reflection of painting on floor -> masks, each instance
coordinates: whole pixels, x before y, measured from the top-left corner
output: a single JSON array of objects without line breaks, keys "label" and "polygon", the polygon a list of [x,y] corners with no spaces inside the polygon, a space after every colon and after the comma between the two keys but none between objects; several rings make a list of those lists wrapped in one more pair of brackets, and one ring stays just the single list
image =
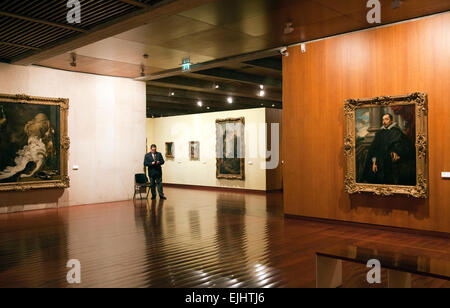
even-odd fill
[{"label": "reflection of painting on floor", "polygon": [[243,118],[234,119],[216,120],[216,145],[217,159],[216,176],[220,179],[235,179],[244,180],[245,176],[244,172],[245,156],[244,152],[245,148],[244,128],[245,122]]},{"label": "reflection of painting on floor", "polygon": [[356,159],[356,177],[358,183],[401,185],[416,186],[416,165],[415,140],[416,136],[415,123],[415,105],[399,105],[397,106],[359,108],[355,111]]},{"label": "reflection of painting on floor", "polygon": [[61,179],[60,160],[60,147],[59,143],[60,137],[60,115],[59,106],[51,105],[23,104],[4,102],[0,101],[0,183],[6,183],[55,180]]}]

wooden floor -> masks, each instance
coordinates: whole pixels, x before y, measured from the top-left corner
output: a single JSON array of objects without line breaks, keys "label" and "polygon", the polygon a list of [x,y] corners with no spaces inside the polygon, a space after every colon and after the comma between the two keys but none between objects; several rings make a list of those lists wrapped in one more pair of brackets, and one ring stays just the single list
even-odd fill
[{"label": "wooden floor", "polygon": [[[368,245],[379,243],[396,246],[400,251],[415,251],[419,253],[450,260],[450,240],[446,239],[350,226],[283,218],[282,195],[277,193],[267,195],[166,188],[167,201],[142,201],[83,206],[59,209],[0,215],[0,287],[315,287],[315,251],[338,243]],[[386,287],[386,274],[383,270],[382,285],[369,286],[365,280],[368,268],[344,262],[344,287]],[[68,259],[78,259],[81,263],[81,285],[69,285],[66,281]],[[450,282],[414,276],[413,287],[450,287]]]}]

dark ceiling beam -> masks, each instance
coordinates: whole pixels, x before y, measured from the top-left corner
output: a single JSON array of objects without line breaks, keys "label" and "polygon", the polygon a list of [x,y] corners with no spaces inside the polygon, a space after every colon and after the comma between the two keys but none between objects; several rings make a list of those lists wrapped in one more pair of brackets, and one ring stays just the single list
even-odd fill
[{"label": "dark ceiling beam", "polygon": [[281,91],[274,91],[270,89],[265,90],[266,94],[263,98],[257,95],[259,91],[259,87],[247,87],[241,86],[237,87],[225,84],[221,84],[219,89],[214,89],[214,82],[194,78],[190,78],[183,76],[174,76],[154,81],[148,81],[147,84],[150,85],[172,89],[181,89],[193,91],[212,93],[230,96],[236,96],[253,98],[259,100],[272,100],[282,102],[282,96]]},{"label": "dark ceiling beam", "polygon": [[211,108],[218,108],[222,110],[242,109],[244,108],[260,106],[259,105],[251,104],[243,102],[236,100],[231,104],[225,101],[218,101],[202,99],[201,98],[197,99],[174,97],[161,96],[153,95],[147,95],[147,104],[152,104],[156,102],[164,104],[167,106],[184,106],[190,108],[198,108],[197,103],[199,100],[203,102],[203,106],[207,106]]},{"label": "dark ceiling beam", "polygon": [[43,24],[48,25],[54,27],[60,28],[77,32],[83,33],[87,33],[88,31],[78,27],[52,22],[46,20],[25,16],[16,14],[3,11],[0,11],[0,15],[22,20],[29,21],[35,23]]},{"label": "dark ceiling beam", "polygon": [[149,5],[148,4],[137,1],[129,0],[117,0],[117,1],[132,5],[138,7],[143,8],[147,8],[151,6]]},{"label": "dark ceiling beam", "polygon": [[[216,93],[198,92],[191,91],[182,89],[178,89],[159,87],[151,85],[147,85],[147,96],[155,96],[168,97],[173,100],[182,99],[190,99],[194,101],[200,100],[210,102],[215,102],[220,104],[224,103],[229,95],[224,95]],[[232,96],[235,102],[239,104],[253,106],[261,106],[262,103],[265,106],[271,106],[275,104],[277,106],[281,106],[281,101],[278,101],[266,99],[258,99],[246,97],[236,96]],[[171,92],[175,93],[173,97],[169,97]]]},{"label": "dark ceiling beam", "polygon": [[69,39],[63,41],[59,41],[44,49],[39,51],[34,51],[12,59],[11,63],[19,65],[28,65],[35,64],[47,59],[57,56],[110,37],[138,27],[161,18],[177,14],[183,11],[208,3],[212,2],[212,0],[164,0],[146,8],[140,9],[134,12],[121,17],[116,18],[108,22],[93,28],[84,33],[79,34]]},{"label": "dark ceiling beam", "polygon": [[0,40],[0,45],[5,45],[9,46],[22,48],[26,49],[35,50],[40,50],[40,48],[38,48],[26,45],[12,43],[1,41]]},{"label": "dark ceiling beam", "polygon": [[282,59],[275,58],[271,57],[273,58],[266,58],[243,62],[245,64],[260,68],[272,70],[273,71],[282,72]]},{"label": "dark ceiling beam", "polygon": [[148,75],[136,78],[136,80],[141,81],[150,81],[173,76],[196,72],[219,67],[224,66],[228,64],[238,63],[273,56],[280,55],[280,51],[281,47],[279,47],[245,54],[234,56],[227,57],[219,59],[201,63],[196,64],[192,64],[189,71],[187,72],[182,71],[182,68],[171,69]]},{"label": "dark ceiling beam", "polygon": [[155,109],[156,110],[169,110],[186,112],[190,112],[201,111],[202,107],[197,106],[179,105],[169,105],[163,102],[150,101],[152,102],[147,102],[147,110]]},{"label": "dark ceiling beam", "polygon": [[282,82],[281,78],[269,77],[257,75],[241,72],[234,70],[222,68],[207,69],[209,70],[198,71],[192,74],[212,77],[225,80],[242,82],[257,85],[262,85],[269,86],[280,89],[282,88]]}]

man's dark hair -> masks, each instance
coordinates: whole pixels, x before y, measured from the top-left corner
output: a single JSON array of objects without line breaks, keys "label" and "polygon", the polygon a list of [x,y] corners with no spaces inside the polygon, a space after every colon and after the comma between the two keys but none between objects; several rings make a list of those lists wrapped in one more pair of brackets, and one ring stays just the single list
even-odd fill
[{"label": "man's dark hair", "polygon": [[388,115],[390,118],[392,122],[394,119],[392,114],[388,113],[387,113],[382,116],[384,117],[386,115]]},{"label": "man's dark hair", "polygon": [[152,144],[150,148],[156,148],[158,147],[154,144]]}]

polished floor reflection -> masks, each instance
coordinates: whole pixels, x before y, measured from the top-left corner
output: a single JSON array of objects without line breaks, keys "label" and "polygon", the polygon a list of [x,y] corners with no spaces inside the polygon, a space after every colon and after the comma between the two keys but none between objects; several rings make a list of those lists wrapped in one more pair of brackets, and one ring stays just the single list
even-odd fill
[{"label": "polished floor reflection", "polygon": [[[0,287],[315,287],[315,251],[337,244],[373,245],[377,243],[395,246],[401,251],[412,251],[432,257],[450,260],[450,239],[385,231],[284,218],[282,206],[282,194],[276,193],[267,195],[166,188],[168,200],[125,202],[0,215]],[[370,287],[365,280],[367,269],[363,266],[344,262],[344,287]],[[81,285],[69,285],[66,280],[67,271],[66,264],[69,259],[78,259],[81,263]],[[414,276],[413,287],[450,287],[450,282]],[[384,287],[388,284],[384,270],[381,285],[371,287]]]}]

